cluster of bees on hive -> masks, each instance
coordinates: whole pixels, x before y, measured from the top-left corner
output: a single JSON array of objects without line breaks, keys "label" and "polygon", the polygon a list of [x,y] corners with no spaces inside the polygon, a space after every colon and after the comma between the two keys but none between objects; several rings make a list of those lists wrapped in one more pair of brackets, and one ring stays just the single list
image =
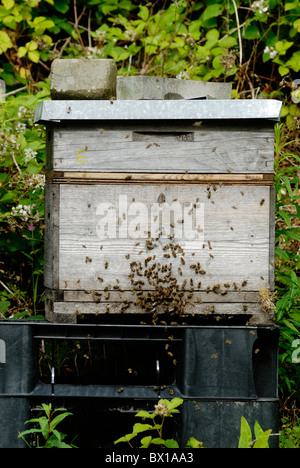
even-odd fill
[{"label": "cluster of bees on hive", "polygon": [[[153,253],[141,261],[131,261],[129,278],[131,283],[133,293],[136,297],[135,304],[144,311],[152,316],[152,323],[157,324],[161,313],[170,318],[181,317],[185,317],[185,310],[187,303],[193,304],[191,301],[194,289],[198,289],[202,286],[200,280],[196,285],[191,277],[189,281],[185,279],[180,283],[179,279],[183,274],[183,270],[186,266],[185,253],[180,244],[176,243],[173,236],[171,235],[168,243],[161,247],[160,255],[156,255],[157,250],[160,237],[147,239],[145,243],[146,253]],[[189,265],[194,270],[195,274],[202,275],[206,274],[205,270],[201,268],[200,262]],[[175,258],[179,259],[179,266],[174,266],[173,262]],[[160,320],[161,325],[167,324],[164,320]],[[170,325],[177,325],[177,322],[171,321]]]}]

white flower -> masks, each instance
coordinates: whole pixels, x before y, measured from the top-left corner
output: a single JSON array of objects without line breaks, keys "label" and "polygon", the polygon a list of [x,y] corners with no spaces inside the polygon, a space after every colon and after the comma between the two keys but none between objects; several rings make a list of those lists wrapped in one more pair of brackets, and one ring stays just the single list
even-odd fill
[{"label": "white flower", "polygon": [[270,58],[273,59],[277,56],[278,52],[274,49],[274,47],[270,46],[272,47],[266,46],[264,50],[264,53],[268,53],[270,54]]},{"label": "white flower", "polygon": [[189,73],[186,71],[182,71],[178,74],[177,74],[176,78],[179,79],[188,80],[190,77]]},{"label": "white flower", "polygon": [[20,133],[24,133],[26,130],[26,124],[19,122],[16,125],[16,131]]},{"label": "white flower", "polygon": [[37,152],[32,150],[31,148],[28,148],[24,150],[25,156],[25,163],[27,164],[29,161],[34,160],[37,154]]},{"label": "white flower", "polygon": [[23,221],[27,221],[30,215],[31,215],[31,211],[32,207],[29,205],[24,205],[19,204],[17,207],[13,207],[11,213],[12,216],[20,217]]},{"label": "white flower", "polygon": [[25,117],[27,110],[25,107],[21,106],[18,109],[18,117],[21,118]]},{"label": "white flower", "polygon": [[251,6],[254,11],[258,11],[260,14],[268,12],[269,8],[268,2],[264,0],[258,0],[254,2],[253,2]]},{"label": "white flower", "polygon": [[45,182],[45,175],[41,174],[35,174],[37,175],[33,175],[32,180],[32,184],[34,185],[35,189],[33,192],[34,193],[36,189],[44,188]]}]

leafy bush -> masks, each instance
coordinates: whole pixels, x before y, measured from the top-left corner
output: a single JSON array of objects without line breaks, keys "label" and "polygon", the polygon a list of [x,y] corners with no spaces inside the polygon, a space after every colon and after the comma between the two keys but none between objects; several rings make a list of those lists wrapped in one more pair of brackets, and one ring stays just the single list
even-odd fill
[{"label": "leafy bush", "polygon": [[47,404],[42,404],[41,408],[44,412],[44,415],[25,422],[25,424],[31,423],[35,424],[37,423],[39,427],[34,427],[19,434],[19,438],[22,438],[29,448],[32,446],[26,441],[26,436],[31,435],[35,435],[37,439],[37,448],[77,448],[72,444],[68,444],[64,442],[66,435],[58,431],[57,427],[64,419],[73,413],[66,412],[64,408],[59,408],[52,410],[51,402],[48,406]]},{"label": "leafy bush", "polygon": [[238,99],[263,97],[278,98],[283,102],[282,120],[285,125],[277,126],[275,151],[276,175],[276,321],[281,327],[280,358],[280,387],[283,400],[292,394],[299,403],[300,365],[292,361],[293,343],[300,333],[299,288],[299,249],[300,241],[299,218],[299,90],[300,54],[298,47],[300,36],[300,5],[298,0],[215,0],[196,2],[180,0],[169,1],[103,0],[2,0],[0,6],[0,78],[6,86],[5,102],[0,106],[0,253],[0,318],[13,317],[39,317],[43,310],[43,196],[45,145],[44,128],[33,124],[33,111],[36,104],[49,96],[49,84],[47,80],[53,59],[78,57],[91,58],[112,58],[116,61],[119,75],[154,75],[202,80],[225,81],[233,83],[233,97]]},{"label": "leafy bush", "polygon": [[44,153],[45,147],[44,128],[33,123],[33,115],[36,104],[49,96],[48,83],[40,83],[41,90],[34,95],[27,94],[9,98],[0,108],[0,226],[1,236],[0,241],[1,263],[0,267],[2,276],[0,298],[0,317],[4,317],[7,310],[17,318],[30,314],[36,314],[44,309],[39,298],[43,269],[43,235],[44,197],[43,192],[45,180],[44,169]]},{"label": "leafy bush", "polygon": [[300,399],[299,389],[300,383],[300,368],[298,363],[293,363],[293,349],[292,345],[295,339],[299,338],[300,332],[300,284],[299,271],[300,261],[299,257],[300,235],[299,221],[300,217],[300,198],[299,183],[300,157],[289,150],[295,142],[291,141],[285,133],[286,127],[281,124],[276,127],[275,137],[275,166],[276,174],[275,178],[276,200],[276,244],[275,248],[276,260],[276,287],[277,297],[275,314],[277,323],[281,326],[280,353],[280,388],[283,394],[295,392],[295,398]]},{"label": "leafy bush", "polygon": [[[3,59],[1,77],[10,88],[19,82],[32,88],[34,84],[48,76],[51,61],[57,57],[113,58],[117,63],[120,74],[146,74],[183,77],[208,80],[229,80],[235,83],[235,95],[243,97],[247,94],[255,97],[262,93],[266,95],[279,94],[286,88],[292,86],[291,81],[296,78],[300,70],[300,55],[298,48],[300,34],[299,1],[269,0],[228,0],[215,0],[203,2],[189,2],[184,0],[168,1],[105,0],[100,2],[96,0],[58,0],[29,0],[25,2],[12,0],[3,0],[0,9],[0,55]],[[286,105],[285,112],[291,124],[297,108]]]}]

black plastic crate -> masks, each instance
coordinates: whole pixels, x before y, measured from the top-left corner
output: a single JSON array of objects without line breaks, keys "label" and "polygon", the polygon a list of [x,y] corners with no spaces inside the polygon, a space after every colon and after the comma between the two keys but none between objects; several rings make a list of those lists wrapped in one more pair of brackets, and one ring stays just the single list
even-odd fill
[{"label": "black plastic crate", "polygon": [[106,413],[112,411],[123,413],[122,407],[130,405],[133,411],[146,405],[152,407],[161,398],[170,399],[177,396],[183,399],[180,422],[176,429],[182,442],[189,434],[201,440],[208,424],[210,437],[202,441],[213,446],[225,446],[229,444],[227,429],[218,431],[230,417],[231,411],[235,418],[231,439],[235,439],[241,416],[250,416],[251,421],[256,418],[261,425],[272,423],[267,429],[275,427],[275,415],[278,410],[277,379],[277,348],[279,331],[276,327],[174,326],[91,324],[87,325],[53,324],[46,322],[0,321],[0,447],[19,447],[23,442],[17,439],[17,432],[24,430],[24,424],[33,405],[50,401],[54,403],[63,399],[67,408],[76,401],[81,410],[87,402],[97,401],[97,408]]}]

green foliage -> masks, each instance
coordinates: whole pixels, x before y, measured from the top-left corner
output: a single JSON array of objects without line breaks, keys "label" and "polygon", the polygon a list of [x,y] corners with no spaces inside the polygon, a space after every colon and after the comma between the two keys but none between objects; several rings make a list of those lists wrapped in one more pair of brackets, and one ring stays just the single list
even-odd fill
[{"label": "green foliage", "polygon": [[285,423],[282,431],[280,435],[279,442],[280,449],[281,448],[300,448],[300,420],[298,420],[294,425],[290,425],[288,421],[284,421]]},{"label": "green foliage", "polygon": [[3,58],[1,77],[9,87],[21,83],[30,86],[48,75],[51,62],[56,57],[112,58],[118,63],[119,74],[144,74],[185,77],[200,80],[228,80],[235,83],[235,95],[243,97],[248,93],[253,97],[263,93],[269,95],[274,91],[278,96],[289,87],[300,69],[300,56],[297,47],[300,36],[300,3],[281,0],[215,0],[211,2],[189,2],[185,0],[146,2],[138,2],[134,0],[75,1],[65,0],[29,0],[23,3],[12,0],[2,0],[0,7],[0,54]]},{"label": "green foliage", "polygon": [[275,178],[276,200],[276,237],[275,241],[276,267],[276,289],[277,297],[275,314],[277,323],[281,326],[280,351],[280,387],[282,394],[296,392],[296,397],[299,398],[300,370],[298,363],[293,363],[292,355],[294,350],[292,344],[300,335],[300,286],[299,271],[300,261],[299,256],[300,234],[299,220],[300,216],[300,198],[299,183],[300,157],[289,150],[295,142],[291,141],[285,133],[285,128],[282,124],[276,126],[275,137],[275,167],[276,173]]},{"label": "green foliage", "polygon": [[[152,421],[152,424],[142,423],[136,423],[133,427],[132,433],[125,435],[114,442],[115,445],[122,443],[128,443],[130,447],[133,447],[131,440],[142,434],[147,433],[155,433],[155,438],[151,435],[146,435],[139,441],[139,448],[148,448],[152,445],[155,445],[169,449],[179,448],[178,442],[172,439],[163,439],[163,429],[165,418],[173,417],[174,414],[179,412],[177,408],[182,405],[183,400],[179,398],[175,398],[170,401],[166,399],[161,399],[155,407],[155,413],[150,413],[146,411],[141,411],[135,415],[135,416],[144,420],[148,419]],[[192,438],[188,441],[187,446],[193,448],[202,448],[202,443],[198,442],[195,438]],[[155,419],[159,417],[161,421],[158,425]]]},{"label": "green foliage", "polygon": [[[25,422],[25,424],[33,423],[38,426],[20,433],[18,437],[23,439],[28,446],[31,447],[24,436],[33,435],[37,435],[37,448],[75,448],[75,446],[67,444],[63,441],[66,436],[57,430],[57,426],[68,416],[72,415],[72,413],[66,412],[64,408],[52,410],[51,402],[49,405],[43,403],[41,409],[45,410],[44,411],[45,415],[38,418],[34,418],[30,420]],[[57,415],[54,414],[62,411],[64,412]],[[42,441],[40,443],[40,436],[42,437]]]},{"label": "green foliage", "polygon": [[192,2],[184,0],[165,1],[107,0],[0,0],[0,78],[6,85],[6,99],[0,107],[0,318],[40,317],[43,310],[43,192],[45,149],[44,127],[33,125],[33,110],[37,103],[49,97],[49,85],[48,78],[52,61],[56,58],[112,58],[116,61],[119,75],[153,75],[203,80],[232,82],[233,86],[233,98],[277,98],[283,102],[282,118],[286,125],[277,127],[275,145],[276,235],[276,320],[281,327],[280,356],[280,388],[283,395],[293,394],[299,402],[300,366],[293,362],[293,342],[300,336],[299,285],[299,166],[299,90],[300,54],[298,47],[300,36],[300,4],[298,0],[219,0]]},{"label": "green foliage", "polygon": [[[0,317],[4,317],[12,304],[10,312],[16,319],[27,315],[36,316],[39,306],[42,311],[40,284],[42,282],[43,264],[44,191],[44,185],[45,179],[44,168],[45,137],[43,128],[34,124],[33,117],[35,106],[49,95],[49,83],[39,83],[39,90],[35,95],[21,94],[17,97],[11,96],[0,107],[0,239],[0,252],[1,256],[0,271],[1,276],[0,309]],[[22,291],[28,291],[28,296]]]},{"label": "green foliage", "polygon": [[241,419],[241,423],[240,436],[238,448],[269,448],[269,443],[268,443],[272,430],[263,431],[261,427],[258,422],[255,422],[254,433],[255,431],[255,437],[253,441],[252,431],[246,419],[243,416]]}]

